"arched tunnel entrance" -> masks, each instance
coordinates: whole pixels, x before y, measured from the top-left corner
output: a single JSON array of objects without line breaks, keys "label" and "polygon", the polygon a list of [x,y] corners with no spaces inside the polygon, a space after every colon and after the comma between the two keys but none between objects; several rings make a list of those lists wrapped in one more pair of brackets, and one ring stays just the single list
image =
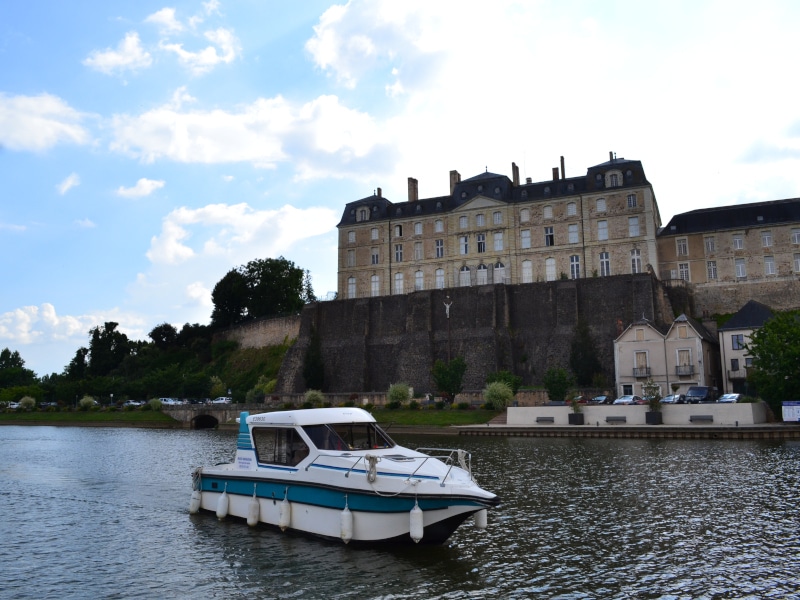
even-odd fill
[{"label": "arched tunnel entrance", "polygon": [[214,429],[218,427],[219,423],[218,419],[213,416],[205,414],[200,414],[192,419],[192,429]]}]

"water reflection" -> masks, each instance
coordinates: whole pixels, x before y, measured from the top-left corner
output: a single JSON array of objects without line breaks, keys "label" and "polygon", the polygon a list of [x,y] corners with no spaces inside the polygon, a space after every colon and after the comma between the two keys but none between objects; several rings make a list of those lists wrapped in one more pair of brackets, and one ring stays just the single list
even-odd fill
[{"label": "water reflection", "polygon": [[297,598],[733,598],[796,597],[800,592],[796,574],[800,569],[800,524],[795,505],[800,492],[798,444],[745,441],[404,437],[397,441],[410,446],[463,446],[474,453],[479,483],[501,496],[503,504],[491,514],[488,532],[464,524],[445,546],[366,550],[216,519],[215,515],[187,515],[191,468],[230,459],[236,432],[0,427],[0,499],[9,517],[0,520],[0,561],[4,575],[4,596],[19,598],[150,598],[154,597]]}]

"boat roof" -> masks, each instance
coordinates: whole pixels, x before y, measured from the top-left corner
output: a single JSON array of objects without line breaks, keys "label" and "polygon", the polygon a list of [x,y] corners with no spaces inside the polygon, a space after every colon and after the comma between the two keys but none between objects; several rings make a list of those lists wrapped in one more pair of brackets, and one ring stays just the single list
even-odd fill
[{"label": "boat roof", "polygon": [[301,426],[340,423],[375,422],[373,416],[368,412],[360,408],[350,407],[303,409],[262,413],[247,416],[246,421],[248,425],[256,423],[263,424]]}]

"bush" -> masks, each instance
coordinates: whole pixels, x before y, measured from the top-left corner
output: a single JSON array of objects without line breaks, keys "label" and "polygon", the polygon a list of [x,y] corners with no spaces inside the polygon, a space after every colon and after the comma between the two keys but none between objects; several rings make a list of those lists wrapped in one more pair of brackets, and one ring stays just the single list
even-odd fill
[{"label": "bush", "polygon": [[31,411],[35,409],[36,405],[36,401],[33,397],[25,396],[19,401],[20,409],[26,411]]},{"label": "bush", "polygon": [[89,410],[95,406],[95,400],[90,396],[86,395],[78,402],[78,406],[80,410],[85,411]]},{"label": "bush", "polygon": [[485,400],[488,405],[492,406],[494,410],[502,411],[508,406],[513,398],[513,393],[509,385],[501,381],[497,381],[489,384],[483,391],[483,395]]},{"label": "bush", "polygon": [[396,410],[401,408],[402,407],[402,403],[398,401],[391,401],[386,404],[386,408],[390,410]]},{"label": "bush", "polygon": [[409,409],[412,410],[419,410],[420,408],[420,404],[418,401],[414,400],[409,403]]},{"label": "bush", "polygon": [[319,390],[314,389],[310,389],[306,391],[304,398],[306,403],[313,406],[317,406],[321,405],[324,401],[324,394]]},{"label": "bush", "polygon": [[517,394],[522,382],[522,378],[513,374],[505,369],[488,375],[486,379],[486,385],[496,382],[502,382],[507,384],[511,389],[513,394]]},{"label": "bush", "polygon": [[387,396],[387,399],[392,402],[406,403],[410,398],[410,389],[408,385],[404,383],[396,383],[390,385]]},{"label": "bush", "polygon": [[149,407],[150,410],[156,411],[160,411],[162,408],[162,402],[157,398],[153,398],[144,406],[141,408]]},{"label": "bush", "polygon": [[466,410],[470,408],[470,404],[466,402],[461,402],[457,404],[456,408],[459,410]]}]

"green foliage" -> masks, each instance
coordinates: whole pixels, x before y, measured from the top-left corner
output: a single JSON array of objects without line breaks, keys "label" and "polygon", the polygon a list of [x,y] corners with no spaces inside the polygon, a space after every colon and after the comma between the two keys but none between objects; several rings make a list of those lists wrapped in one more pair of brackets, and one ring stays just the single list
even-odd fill
[{"label": "green foliage", "polygon": [[408,408],[411,410],[418,410],[422,407],[421,406],[419,402],[415,400],[412,400],[409,404]]},{"label": "green foliage", "polygon": [[215,398],[223,396],[227,396],[227,387],[220,377],[215,375],[210,378],[210,397]]},{"label": "green foliage", "polygon": [[324,401],[324,395],[321,390],[312,389],[308,389],[304,395],[305,401],[313,406],[320,406]]},{"label": "green foliage", "polygon": [[512,400],[514,395],[511,387],[506,383],[502,381],[495,381],[488,384],[483,391],[483,395],[485,402],[495,410],[500,411],[505,410]]},{"label": "green foliage", "polygon": [[511,390],[514,395],[518,392],[522,382],[522,378],[513,374],[505,369],[497,372],[489,374],[486,379],[486,383],[490,384],[494,382],[504,382]]},{"label": "green foliage", "polygon": [[277,379],[269,379],[263,375],[259,377],[257,382],[246,394],[246,401],[249,403],[260,403],[265,402],[266,397],[273,392],[277,382]]},{"label": "green foliage", "polygon": [[36,376],[34,372],[24,367],[25,363],[17,351],[11,352],[8,348],[4,348],[0,353],[0,388],[4,388],[16,386],[26,386],[36,384]]},{"label": "green foliage", "polygon": [[19,402],[19,410],[30,411],[34,410],[36,407],[36,400],[32,397],[26,396],[21,398]]},{"label": "green foliage", "polygon": [[120,366],[124,359],[130,355],[132,346],[126,335],[117,331],[118,323],[114,322],[106,322],[102,327],[98,326],[89,331],[90,341],[88,355],[88,364],[87,373],[92,376],[102,376],[109,375]]},{"label": "green foliage", "polygon": [[756,388],[760,396],[765,400],[776,415],[781,415],[782,401],[800,399],[800,321],[800,311],[788,311],[776,314],[761,327],[753,332],[746,347],[753,360],[753,367],[750,371],[748,379]]},{"label": "green foliage", "polygon": [[311,326],[309,345],[306,352],[305,357],[302,374],[306,388],[320,389],[321,390],[325,389],[324,372],[324,367],[320,337],[316,327]]},{"label": "green foliage", "polygon": [[463,387],[463,379],[467,366],[463,357],[457,357],[448,362],[440,360],[436,360],[432,369],[431,374],[437,389],[438,395],[445,397],[451,404],[456,395],[462,391]]},{"label": "green foliage", "polygon": [[80,399],[78,403],[78,408],[83,411],[87,411],[91,409],[95,406],[95,401],[92,397],[87,395]]},{"label": "green foliage", "polygon": [[569,390],[574,384],[574,380],[571,374],[566,369],[560,368],[549,368],[546,372],[543,379],[543,384],[550,400],[559,402],[564,401]]},{"label": "green foliage", "polygon": [[602,370],[595,343],[591,336],[589,326],[586,320],[580,318],[576,325],[570,352],[570,367],[575,376],[577,384],[581,386],[587,386],[592,384],[593,377]]},{"label": "green foliage", "polygon": [[390,402],[406,403],[411,397],[409,385],[401,382],[399,383],[395,383],[390,385],[387,395],[387,400]]},{"label": "green foliage", "polygon": [[152,398],[145,406],[150,408],[150,410],[155,411],[161,411],[162,409],[162,402],[157,398]]},{"label": "green foliage", "polygon": [[658,384],[656,384],[650,377],[643,385],[643,394],[645,399],[647,400],[650,411],[658,412],[662,409],[661,396]]}]

